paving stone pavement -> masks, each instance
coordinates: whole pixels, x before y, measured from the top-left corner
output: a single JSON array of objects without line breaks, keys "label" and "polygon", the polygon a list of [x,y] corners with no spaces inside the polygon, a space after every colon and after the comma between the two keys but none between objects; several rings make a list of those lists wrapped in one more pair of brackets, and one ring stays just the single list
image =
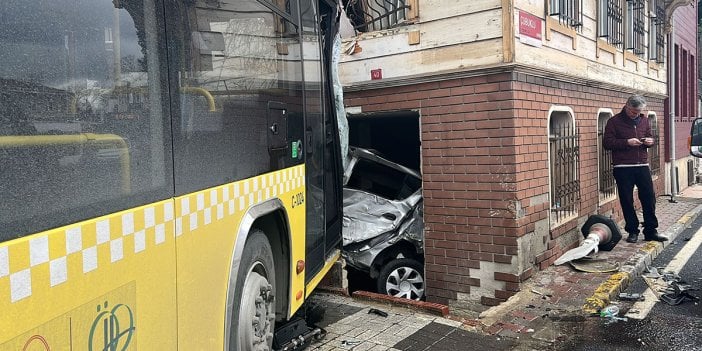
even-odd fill
[{"label": "paving stone pavement", "polygon": [[[483,350],[504,350],[513,348],[516,342],[502,337],[480,333],[462,321],[430,315],[403,306],[364,301],[359,302],[348,296],[319,292],[313,296],[313,301],[325,307],[327,311],[323,320],[318,326],[325,329],[327,333],[325,338],[311,345],[309,349],[323,351],[337,351],[346,350],[363,351],[367,350],[378,351],[464,350],[466,345],[484,344]],[[373,309],[385,312],[387,316],[371,313]]]},{"label": "paving stone pavement", "polygon": [[[310,350],[330,351],[353,350],[358,351],[371,350],[375,351],[462,350],[477,348],[484,350],[559,350],[558,343],[567,337],[568,330],[558,328],[561,322],[569,323],[582,321],[593,316],[590,307],[606,304],[650,263],[653,258],[667,246],[676,244],[675,237],[702,212],[702,186],[694,185],[677,198],[677,203],[670,203],[668,197],[658,197],[657,202],[657,215],[659,219],[659,232],[671,238],[668,243],[642,242],[631,244],[623,240],[611,251],[598,253],[597,258],[620,265],[619,273],[585,273],[574,270],[570,265],[552,266],[538,272],[522,286],[521,291],[501,305],[488,309],[476,319],[465,318],[449,315],[444,317],[428,314],[414,308],[382,301],[371,301],[355,299],[349,296],[319,291],[313,295],[313,300],[327,308],[324,320],[318,325],[328,331],[326,338],[311,345]],[[368,312],[373,308],[386,312],[387,317]]]}]

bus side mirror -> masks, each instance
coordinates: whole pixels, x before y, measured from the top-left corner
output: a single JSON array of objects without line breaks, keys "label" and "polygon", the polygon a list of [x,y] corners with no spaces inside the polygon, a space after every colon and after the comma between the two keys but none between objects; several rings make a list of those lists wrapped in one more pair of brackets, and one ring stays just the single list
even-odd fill
[{"label": "bus side mirror", "polygon": [[690,155],[697,157],[702,157],[702,118],[698,118],[694,120],[694,121],[691,127],[691,131],[689,140],[690,150]]}]

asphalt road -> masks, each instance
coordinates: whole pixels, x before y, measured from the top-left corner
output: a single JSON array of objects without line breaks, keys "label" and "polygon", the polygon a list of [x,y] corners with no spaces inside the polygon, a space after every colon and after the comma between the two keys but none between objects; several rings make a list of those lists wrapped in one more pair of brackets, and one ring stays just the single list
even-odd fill
[{"label": "asphalt road", "polygon": [[[685,300],[678,305],[671,305],[657,300],[642,277],[638,277],[629,287],[626,292],[632,294],[636,293],[644,295],[646,299],[642,302],[620,301],[615,305],[620,309],[619,316],[628,316],[626,321],[620,320],[614,321],[610,318],[588,318],[584,321],[561,326],[572,335],[561,350],[600,350],[605,351],[616,350],[620,351],[633,350],[679,350],[691,351],[702,350],[702,301]],[[702,216],[693,222],[691,227],[682,232],[673,244],[669,246],[652,262],[651,266],[663,268],[658,270],[676,272],[679,277],[692,288],[702,289],[702,224]],[[692,296],[702,297],[702,291],[688,291]]]}]

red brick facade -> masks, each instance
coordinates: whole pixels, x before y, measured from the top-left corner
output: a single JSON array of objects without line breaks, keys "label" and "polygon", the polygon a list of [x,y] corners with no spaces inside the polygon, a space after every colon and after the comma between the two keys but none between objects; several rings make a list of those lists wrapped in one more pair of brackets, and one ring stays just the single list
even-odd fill
[{"label": "red brick facade", "polygon": [[[597,82],[570,82],[537,76],[527,73],[509,71],[468,77],[346,93],[346,107],[361,107],[364,113],[401,110],[414,110],[420,113],[425,225],[425,264],[428,301],[451,304],[459,300],[471,299],[486,305],[498,304],[519,291],[521,283],[538,270],[548,266],[565,251],[578,245],[580,226],[588,216],[596,213],[613,214],[616,221],[621,219],[618,201],[612,201],[599,205],[597,135],[598,110],[609,107],[616,115],[630,93],[597,86]],[[549,223],[549,142],[548,138],[549,110],[554,106],[566,106],[573,110],[579,138],[580,197],[578,217],[555,228]],[[658,114],[659,126],[663,126],[663,97],[647,96],[650,110]],[[653,179],[659,194],[662,188],[662,177]]]}]

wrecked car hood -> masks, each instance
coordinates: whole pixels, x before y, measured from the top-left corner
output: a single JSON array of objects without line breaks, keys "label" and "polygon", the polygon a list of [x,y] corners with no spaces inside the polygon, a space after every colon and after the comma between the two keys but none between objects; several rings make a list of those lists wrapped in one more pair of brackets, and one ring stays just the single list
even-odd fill
[{"label": "wrecked car hood", "polygon": [[344,209],[342,233],[344,246],[376,237],[381,234],[397,229],[402,223],[408,212],[413,210],[422,199],[421,189],[404,200],[400,201],[389,200],[379,196],[366,192],[354,189],[344,188]]}]

